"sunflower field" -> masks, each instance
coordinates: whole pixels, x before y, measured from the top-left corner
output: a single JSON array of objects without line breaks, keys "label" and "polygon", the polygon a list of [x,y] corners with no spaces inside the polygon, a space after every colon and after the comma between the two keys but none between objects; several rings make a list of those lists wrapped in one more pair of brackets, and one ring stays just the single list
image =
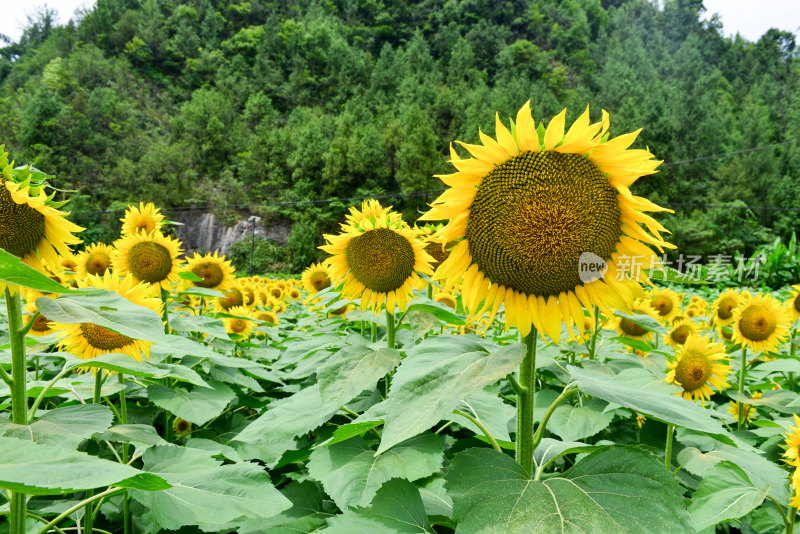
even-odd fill
[{"label": "sunflower field", "polygon": [[[639,132],[612,136],[606,111],[593,123],[589,107],[570,125],[565,112],[537,122],[527,102],[512,119],[497,118],[493,137],[480,132],[481,144],[451,144],[452,174],[438,176],[447,188],[415,222],[373,199],[352,207],[336,234],[325,235],[326,259],[297,276],[243,276],[219,253],[186,255],[181,242],[167,235],[165,215],[153,204],[129,205],[117,241],[80,247],[82,228],[70,222],[67,201],[56,202],[51,176],[0,155],[0,288],[4,294],[0,364],[0,453],[1,531],[14,534],[199,532],[372,534],[377,533],[792,533],[800,503],[800,361],[796,356],[800,285],[769,292],[742,286],[718,290],[698,279],[681,286],[661,260],[671,233],[653,215],[667,210],[630,191],[635,181],[657,172],[660,163],[649,150],[631,148]],[[645,269],[630,269],[629,258],[638,258]]]}]

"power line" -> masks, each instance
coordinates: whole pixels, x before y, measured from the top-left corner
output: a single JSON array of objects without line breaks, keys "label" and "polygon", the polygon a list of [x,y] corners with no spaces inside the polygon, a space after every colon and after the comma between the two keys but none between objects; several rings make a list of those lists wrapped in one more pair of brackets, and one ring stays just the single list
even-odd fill
[{"label": "power line", "polygon": [[662,163],[661,167],[672,166],[701,161],[734,155],[743,154],[792,144],[800,142],[800,139],[796,139],[789,141],[767,145],[762,145],[750,148],[699,157],[690,159]]}]

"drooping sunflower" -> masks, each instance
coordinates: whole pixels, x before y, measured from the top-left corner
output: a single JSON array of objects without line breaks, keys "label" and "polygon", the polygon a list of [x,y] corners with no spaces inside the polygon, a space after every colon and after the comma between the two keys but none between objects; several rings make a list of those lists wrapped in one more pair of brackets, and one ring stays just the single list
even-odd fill
[{"label": "drooping sunflower", "polygon": [[759,294],[735,309],[733,316],[733,327],[732,340],[751,350],[755,353],[764,352],[774,352],[787,337],[789,332],[789,310],[772,296]]},{"label": "drooping sunflower", "polygon": [[309,295],[313,295],[322,290],[331,286],[332,281],[324,264],[318,263],[314,263],[305,269],[302,275],[302,282],[303,286]]},{"label": "drooping sunflower", "polygon": [[[106,353],[123,353],[138,361],[142,361],[142,354],[149,358],[150,342],[134,339],[93,323],[66,324],[68,323],[49,322],[51,328],[63,334],[58,343],[59,348],[84,359],[91,359]],[[103,276],[90,275],[78,281],[78,287],[103,289],[115,292],[133,303],[150,309],[160,314],[162,309],[162,303],[156,294],[153,286],[137,282],[130,274],[124,277],[108,273]]]},{"label": "drooping sunflower", "polygon": [[77,276],[80,280],[90,275],[103,276],[108,271],[112,270],[114,251],[113,247],[104,243],[96,243],[86,247],[84,251],[78,254],[76,259],[77,265]]},{"label": "drooping sunflower", "polygon": [[671,346],[676,347],[684,344],[691,335],[699,333],[695,324],[687,318],[684,318],[672,325],[667,335],[664,336],[664,341]]},{"label": "drooping sunflower", "polygon": [[446,292],[441,292],[434,295],[434,300],[451,308],[454,310],[457,308],[457,302],[456,297],[452,293]]},{"label": "drooping sunflower", "polygon": [[720,362],[727,361],[727,356],[721,343],[710,342],[708,336],[691,335],[682,346],[677,349],[677,361],[667,362],[670,369],[665,379],[666,382],[677,384],[683,388],[683,392],[679,393],[686,399],[691,400],[700,399],[702,403],[709,399],[712,393],[711,386],[721,389],[730,386],[725,380],[730,371],[729,365]]},{"label": "drooping sunflower", "polygon": [[137,281],[147,283],[169,291],[174,282],[179,280],[180,261],[178,257],[182,254],[181,243],[158,232],[154,232],[150,234],[141,231],[137,233],[130,233],[114,243],[116,249],[112,258],[113,271],[122,276],[131,274]]},{"label": "drooping sunflower", "polygon": [[[615,316],[608,324],[607,328],[616,330],[618,335],[627,338],[646,341],[653,338],[654,333],[631,319],[623,317]],[[657,319],[657,313],[652,307],[647,300],[641,299],[636,299],[631,307],[631,314],[636,315],[645,315]],[[590,330],[594,325],[594,321],[585,317],[580,326],[586,326],[586,318],[591,321]]]},{"label": "drooping sunflower", "polygon": [[243,297],[243,306],[250,308],[257,304],[257,299],[254,287],[253,282],[246,280],[240,280],[240,289],[242,293]]},{"label": "drooping sunflower", "polygon": [[234,285],[234,281],[233,274],[235,270],[231,263],[215,252],[204,255],[195,252],[193,257],[187,260],[186,269],[202,279],[198,281],[190,281],[188,285],[224,291],[228,289]]},{"label": "drooping sunflower", "polygon": [[713,306],[711,315],[715,323],[722,326],[729,326],[733,321],[734,310],[745,300],[734,288],[729,288],[720,293]]},{"label": "drooping sunflower", "polygon": [[445,242],[459,241],[450,252],[449,258],[437,268],[435,278],[448,284],[463,275],[465,308],[480,315],[491,310],[492,319],[504,303],[507,323],[517,326],[525,336],[533,327],[557,341],[563,320],[583,328],[583,306],[591,311],[596,304],[610,317],[609,306],[628,312],[635,297],[642,295],[639,283],[647,279],[642,269],[624,269],[624,258],[634,258],[646,268],[659,263],[648,244],[660,249],[671,246],[658,234],[667,230],[644,211],[668,211],[643,198],[632,195],[628,187],[640,177],[654,173],[659,164],[648,150],[629,150],[639,131],[606,140],[609,123],[607,112],[599,123],[590,124],[588,107],[565,134],[566,109],[538,131],[526,102],[509,129],[496,117],[496,140],[480,132],[481,145],[459,144],[474,156],[462,160],[451,145],[451,161],[458,172],[440,177],[450,188],[437,199],[422,220],[451,219],[441,234]]},{"label": "drooping sunflower", "polygon": [[682,298],[674,291],[667,288],[653,290],[650,294],[650,304],[657,313],[657,318],[661,321],[668,324],[671,321],[681,312],[680,306]]},{"label": "drooping sunflower", "polygon": [[424,250],[425,244],[415,237],[412,230],[388,208],[375,212],[374,204],[364,201],[360,216],[350,218],[358,222],[347,222],[342,225],[342,234],[324,236],[328,244],[319,248],[333,255],[326,260],[331,278],[337,282],[344,282],[342,293],[348,299],[361,299],[361,309],[371,308],[377,313],[384,304],[388,312],[394,313],[395,305],[404,312],[414,289],[420,289],[425,285],[418,273],[432,274],[431,258]]},{"label": "drooping sunflower", "polygon": [[[744,419],[748,423],[757,416],[757,411],[753,405],[745,403],[743,411],[745,415]],[[734,421],[738,421],[739,413],[739,403],[736,401],[731,401],[728,410],[729,414],[733,416]],[[752,399],[759,399],[763,397],[763,392],[752,392]]]},{"label": "drooping sunflower", "polygon": [[339,317],[344,318],[346,315],[348,313],[354,309],[353,305],[348,304],[339,308],[333,309],[328,312],[328,317]]},{"label": "drooping sunflower", "polygon": [[[69,245],[80,243],[82,240],[72,234],[84,230],[64,217],[69,214],[58,210],[67,202],[55,202],[53,198],[55,193],[48,195],[46,189],[49,185],[46,180],[49,177],[28,167],[13,169],[13,162],[9,163],[5,145],[0,145],[0,248],[12,254],[28,265],[44,273],[46,267],[56,272],[61,270],[59,255],[70,255]],[[17,286],[8,284],[8,289],[16,294]],[[0,281],[0,293],[6,288],[6,284]]]},{"label": "drooping sunflower", "polygon": [[273,311],[267,310],[266,311],[262,311],[255,314],[255,318],[261,321],[264,321],[271,324],[268,326],[276,326],[278,323],[278,317]]},{"label": "drooping sunflower", "polygon": [[249,309],[240,305],[229,308],[226,313],[237,316],[236,318],[231,317],[227,317],[223,319],[225,325],[226,331],[230,334],[239,336],[242,340],[249,337],[255,327],[255,323],[252,319],[252,315]]},{"label": "drooping sunflower", "polygon": [[124,217],[119,220],[123,223],[121,233],[123,237],[128,235],[141,233],[150,234],[161,230],[164,215],[155,207],[153,203],[146,203],[140,202],[138,208],[134,205],[129,205]]}]

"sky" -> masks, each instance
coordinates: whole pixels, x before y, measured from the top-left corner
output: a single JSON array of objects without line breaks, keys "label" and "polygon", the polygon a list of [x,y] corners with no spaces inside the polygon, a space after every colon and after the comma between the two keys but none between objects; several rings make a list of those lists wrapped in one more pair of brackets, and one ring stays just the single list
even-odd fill
[{"label": "sky", "polygon": [[[720,13],[723,25],[723,32],[727,35],[735,35],[738,31],[746,40],[755,41],[771,27],[787,30],[800,36],[800,0],[704,0],[707,11],[703,18],[710,18],[713,13]],[[2,0],[2,17],[0,17],[0,32],[17,41],[26,22],[26,15],[45,3],[38,0]],[[47,0],[46,5],[59,11],[59,24],[65,23],[74,16],[75,10],[80,7],[89,7],[95,4],[95,0]]]}]

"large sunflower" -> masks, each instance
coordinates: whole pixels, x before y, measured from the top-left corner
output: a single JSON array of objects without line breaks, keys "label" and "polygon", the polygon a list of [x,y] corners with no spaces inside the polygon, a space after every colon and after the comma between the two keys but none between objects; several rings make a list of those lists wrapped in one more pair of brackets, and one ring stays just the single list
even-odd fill
[{"label": "large sunflower", "polygon": [[604,111],[602,122],[590,124],[588,108],[565,134],[565,109],[545,128],[537,128],[526,102],[509,129],[496,117],[496,140],[480,132],[481,145],[460,144],[474,156],[462,160],[451,146],[451,161],[458,172],[440,178],[451,187],[436,200],[422,219],[432,220],[451,219],[441,234],[445,243],[462,239],[451,251],[449,258],[438,267],[435,277],[447,285],[464,275],[464,302],[468,310],[481,314],[491,310],[491,318],[505,304],[506,323],[516,325],[525,336],[533,327],[557,341],[563,321],[576,323],[580,331],[584,323],[582,306],[592,310],[596,304],[610,316],[609,306],[628,312],[635,297],[642,294],[639,282],[647,279],[642,269],[624,269],[624,259],[648,267],[657,260],[648,243],[660,249],[671,246],[658,233],[667,230],[643,211],[667,211],[646,199],[632,195],[628,187],[642,175],[653,174],[659,164],[648,150],[629,150],[639,131],[607,140],[608,116]]},{"label": "large sunflower", "polygon": [[233,274],[235,270],[229,261],[225,260],[225,256],[220,256],[216,252],[202,256],[197,253],[191,258],[187,260],[186,269],[201,278],[203,280],[189,282],[189,285],[223,291],[233,286],[234,282]]},{"label": "large sunflower", "polygon": [[377,313],[384,303],[391,314],[396,306],[404,312],[414,289],[419,289],[425,285],[417,273],[432,274],[431,258],[424,250],[425,244],[415,237],[412,230],[395,214],[388,209],[375,212],[375,203],[364,201],[360,215],[351,214],[342,226],[342,233],[338,235],[325,235],[328,244],[319,248],[333,255],[326,262],[332,279],[338,282],[344,281],[343,296],[350,299],[361,299],[361,309],[371,308]]},{"label": "large sunflower", "polygon": [[54,332],[49,323],[49,319],[40,313],[37,317],[38,308],[35,301],[38,297],[46,296],[49,298],[57,298],[55,294],[45,294],[32,290],[26,294],[27,303],[25,309],[28,315],[22,317],[26,324],[36,316],[28,335],[37,336],[43,336],[48,335]]},{"label": "large sunflower", "polygon": [[759,294],[735,309],[733,317],[733,329],[732,340],[751,350],[755,353],[764,352],[774,352],[787,337],[789,332],[789,310],[778,301],[770,295],[763,295]]},{"label": "large sunflower", "polygon": [[238,317],[227,317],[223,319],[227,333],[234,335],[239,336],[239,339],[245,339],[249,337],[255,327],[255,323],[252,319],[252,315],[250,310],[243,306],[234,306],[225,311],[227,313]]},{"label": "large sunflower", "polygon": [[[83,228],[72,223],[64,217],[69,214],[58,210],[66,202],[53,202],[54,193],[49,195],[45,192],[48,186],[45,175],[38,171],[32,171],[30,167],[13,168],[13,162],[9,163],[5,145],[0,145],[0,248],[18,257],[23,262],[45,273],[45,266],[56,272],[61,271],[59,254],[70,255],[69,245],[82,242],[73,232],[82,232]],[[0,281],[0,293],[5,289],[6,285]],[[9,289],[16,292],[16,286],[8,285]]]},{"label": "large sunflower", "polygon": [[148,235],[161,230],[164,215],[160,213],[160,209],[156,208],[153,203],[146,203],[140,202],[138,208],[134,205],[129,205],[125,213],[124,217],[119,220],[123,223],[121,231],[122,236],[144,232]]},{"label": "large sunflower", "polygon": [[730,325],[733,321],[734,310],[744,301],[743,297],[734,288],[729,288],[720,293],[713,306],[711,315],[715,323],[722,326]]},{"label": "large sunflower", "polygon": [[322,290],[330,286],[332,282],[328,273],[327,267],[323,264],[319,263],[314,263],[307,268],[306,268],[302,274],[302,282],[303,286],[309,295],[313,295]]},{"label": "large sunflower", "polygon": [[669,345],[676,347],[684,344],[691,335],[699,333],[695,324],[689,319],[685,318],[678,321],[671,326],[668,334],[664,336],[665,342]]},{"label": "large sunflower", "polygon": [[77,270],[77,278],[83,279],[90,275],[103,276],[107,271],[111,271],[112,267],[112,259],[114,255],[114,250],[112,246],[102,243],[95,243],[86,247],[84,251],[78,254],[76,258]]},{"label": "large sunflower", "polygon": [[677,359],[673,362],[667,362],[670,369],[664,381],[680,385],[683,389],[682,396],[690,401],[700,399],[703,404],[712,394],[711,385],[719,389],[730,387],[725,380],[730,371],[729,366],[719,362],[727,361],[727,356],[721,343],[710,342],[708,336],[690,335],[683,345],[677,349]]},{"label": "large sunflower", "polygon": [[[608,324],[607,328],[616,330],[618,335],[627,338],[639,340],[649,340],[653,338],[654,334],[651,330],[646,329],[636,322],[631,319],[624,317],[614,316],[612,320]],[[655,319],[658,317],[657,313],[652,307],[647,300],[641,299],[636,299],[630,308],[633,315],[645,315]],[[581,326],[585,326],[586,322],[583,320]],[[594,323],[592,320],[591,324],[593,328]]]},{"label": "large sunflower", "polygon": [[178,274],[180,263],[178,257],[182,254],[181,243],[158,232],[149,233],[141,232],[128,234],[114,243],[116,249],[112,259],[112,264],[116,273],[122,276],[130,273],[137,281],[147,283],[168,290],[179,279]]},{"label": "large sunflower", "polygon": [[[106,353],[123,353],[138,361],[142,361],[142,354],[149,358],[150,342],[134,339],[93,323],[66,324],[68,323],[49,322],[50,326],[54,331],[61,332],[63,336],[58,343],[59,348],[84,359],[91,359]],[[115,292],[133,303],[161,313],[162,304],[154,290],[154,286],[138,282],[130,275],[123,277],[110,273],[102,276],[91,275],[78,281],[78,287],[103,289]]]}]

